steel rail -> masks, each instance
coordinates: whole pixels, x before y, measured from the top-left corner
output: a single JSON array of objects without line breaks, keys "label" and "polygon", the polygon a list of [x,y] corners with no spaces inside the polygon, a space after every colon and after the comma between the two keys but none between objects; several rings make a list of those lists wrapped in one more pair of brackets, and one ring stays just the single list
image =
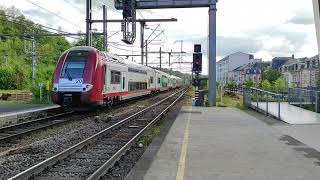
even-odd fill
[{"label": "steel rail", "polygon": [[8,179],[11,180],[22,180],[29,179],[37,175],[49,167],[64,159],[73,154],[79,150],[95,142],[100,137],[118,128],[124,124],[137,117],[154,107],[164,102],[179,93],[183,91],[183,90],[176,92],[162,100],[154,104],[149,106],[138,112],[122,120],[103,130],[80,142],[72,146],[53,156],[29,168],[10,178]]},{"label": "steel rail", "polygon": [[[72,112],[63,112],[65,113],[61,113],[50,116],[32,120],[20,123],[7,126],[0,128],[0,142],[8,141],[10,139],[17,137],[34,132],[35,131],[49,127],[55,125],[65,122],[67,121],[54,122],[50,123],[50,121],[49,123],[50,119],[60,117],[74,113]],[[28,125],[34,124],[36,123],[41,123],[41,124],[34,126],[35,127],[31,126],[28,127]],[[16,130],[18,129],[17,133],[12,133],[13,129],[14,130]],[[44,123],[48,123],[50,124],[48,124],[44,126]],[[7,133],[10,132],[12,132],[11,133]],[[7,136],[5,135],[8,134]],[[20,129],[20,133],[19,131]]]},{"label": "steel rail", "polygon": [[170,108],[176,104],[176,102],[180,100],[187,91],[186,89],[181,95],[164,110],[160,113],[146,126],[118,151],[106,162],[101,166],[100,166],[98,170],[93,173],[87,180],[96,180],[103,176],[107,173],[110,168],[112,168],[115,163],[126,153],[139,137],[141,137],[146,130],[147,130],[163,116]]}]

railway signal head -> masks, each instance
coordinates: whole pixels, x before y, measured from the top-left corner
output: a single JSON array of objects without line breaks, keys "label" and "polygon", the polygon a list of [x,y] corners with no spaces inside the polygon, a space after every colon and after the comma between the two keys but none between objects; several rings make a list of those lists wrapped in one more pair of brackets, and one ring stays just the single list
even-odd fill
[{"label": "railway signal head", "polygon": [[133,0],[123,0],[123,11],[122,15],[123,13],[123,18],[133,17],[132,16]]},{"label": "railway signal head", "polygon": [[193,64],[192,71],[195,72],[201,72],[202,70],[202,53],[193,53]]}]

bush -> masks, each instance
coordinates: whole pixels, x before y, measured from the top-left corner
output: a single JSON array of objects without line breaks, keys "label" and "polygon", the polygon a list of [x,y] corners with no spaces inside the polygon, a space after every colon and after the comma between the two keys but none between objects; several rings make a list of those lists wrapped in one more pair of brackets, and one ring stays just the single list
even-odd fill
[{"label": "bush", "polygon": [[282,78],[278,78],[275,82],[274,87],[275,85],[275,90],[279,92],[282,91],[286,90],[285,89],[285,82]]},{"label": "bush", "polygon": [[14,69],[8,66],[4,66],[6,67],[0,67],[0,89],[8,90],[9,89],[16,89],[17,87],[16,83],[15,82],[15,73]]},{"label": "bush", "polygon": [[261,84],[262,89],[267,91],[271,90],[272,86],[270,82],[267,80],[263,80]]},{"label": "bush", "polygon": [[232,82],[228,82],[226,86],[227,89],[235,89],[236,88],[236,84],[233,80]]},{"label": "bush", "polygon": [[251,80],[246,80],[245,79],[244,84],[247,88],[253,87],[255,84],[255,82]]}]

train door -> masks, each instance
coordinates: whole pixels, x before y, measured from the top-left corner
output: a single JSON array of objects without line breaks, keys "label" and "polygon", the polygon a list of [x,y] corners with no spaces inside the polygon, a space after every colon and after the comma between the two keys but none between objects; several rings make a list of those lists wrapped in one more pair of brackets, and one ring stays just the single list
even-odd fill
[{"label": "train door", "polygon": [[102,87],[101,90],[102,88],[102,93],[106,92],[106,88],[107,82],[106,84],[107,80],[106,76],[107,72],[106,74],[107,68],[106,70],[106,65],[103,65],[102,72],[102,76],[101,83]]},{"label": "train door", "polygon": [[127,76],[127,72],[123,71],[121,74],[122,78],[121,76],[122,80],[121,78],[121,92],[127,92],[128,90],[128,85]]}]

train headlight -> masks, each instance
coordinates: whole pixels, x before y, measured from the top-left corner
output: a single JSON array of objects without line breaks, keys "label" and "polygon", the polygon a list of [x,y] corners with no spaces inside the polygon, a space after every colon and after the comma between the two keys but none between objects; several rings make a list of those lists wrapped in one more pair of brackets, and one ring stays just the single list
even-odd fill
[{"label": "train headlight", "polygon": [[85,92],[90,91],[93,87],[93,85],[91,84],[84,84],[83,87],[83,92]]},{"label": "train headlight", "polygon": [[58,89],[58,84],[53,84],[52,91],[54,92],[58,92],[59,88]]}]

